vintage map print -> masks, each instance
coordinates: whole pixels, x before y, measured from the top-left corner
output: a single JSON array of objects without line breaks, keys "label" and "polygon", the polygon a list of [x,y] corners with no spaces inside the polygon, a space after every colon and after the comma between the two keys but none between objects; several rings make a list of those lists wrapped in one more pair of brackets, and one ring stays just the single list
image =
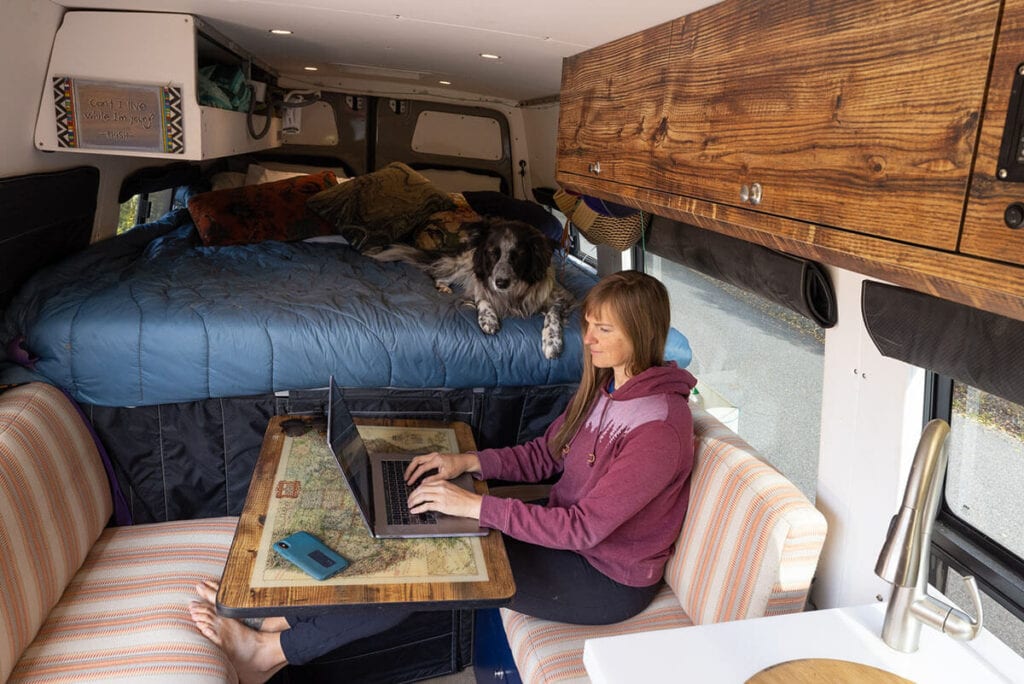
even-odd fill
[{"label": "vintage map print", "polygon": [[[252,587],[335,585],[381,583],[487,581],[487,574],[479,537],[376,540],[368,532],[321,431],[311,430],[300,436],[285,437],[251,583]],[[322,582],[310,578],[271,550],[272,543],[298,530],[305,530],[319,537],[328,545],[350,561],[349,567],[338,575]],[[369,451],[418,454],[434,451],[453,453],[459,450],[454,430],[444,428],[358,426]]]}]

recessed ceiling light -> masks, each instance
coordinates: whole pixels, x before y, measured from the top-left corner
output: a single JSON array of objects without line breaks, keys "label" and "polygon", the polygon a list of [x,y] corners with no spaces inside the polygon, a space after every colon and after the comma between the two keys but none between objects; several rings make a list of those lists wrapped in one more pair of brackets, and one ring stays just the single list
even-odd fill
[{"label": "recessed ceiling light", "polygon": [[269,32],[276,35],[292,35],[293,31],[286,29],[271,29]]},{"label": "recessed ceiling light", "polygon": [[495,54],[487,53],[480,53],[479,55],[480,57],[485,59],[496,60],[500,59],[500,56]]},{"label": "recessed ceiling light", "polygon": [[451,85],[451,81],[445,80],[441,80],[437,82],[442,85]]},{"label": "recessed ceiling light", "polygon": [[305,65],[304,70],[309,71],[318,71],[318,67],[314,66],[306,66]]}]

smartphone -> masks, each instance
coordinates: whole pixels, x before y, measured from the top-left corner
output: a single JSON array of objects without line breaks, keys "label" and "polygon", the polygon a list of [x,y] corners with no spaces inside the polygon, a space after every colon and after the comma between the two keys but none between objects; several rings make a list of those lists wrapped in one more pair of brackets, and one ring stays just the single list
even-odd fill
[{"label": "smartphone", "polygon": [[349,565],[349,561],[323,543],[319,538],[305,531],[298,531],[274,543],[273,547],[276,552],[312,577],[318,580],[324,580],[343,570]]}]

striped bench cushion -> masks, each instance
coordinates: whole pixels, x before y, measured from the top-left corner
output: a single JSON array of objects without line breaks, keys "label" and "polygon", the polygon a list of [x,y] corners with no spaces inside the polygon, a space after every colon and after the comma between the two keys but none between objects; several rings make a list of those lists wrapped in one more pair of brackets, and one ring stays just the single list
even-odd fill
[{"label": "striped bench cushion", "polygon": [[0,682],[8,677],[15,662],[33,638],[106,525],[112,513],[110,489],[103,466],[89,430],[73,404],[60,390],[47,384],[35,383],[12,389],[0,395],[0,550],[0,668]]},{"label": "striped bench cushion", "polygon": [[193,586],[204,579],[219,580],[238,519],[234,516],[107,529],[103,532],[61,598],[15,666],[10,682],[166,682],[170,683],[237,682],[235,672],[223,653],[195,629],[187,610],[189,602],[197,597]]},{"label": "striped bench cushion", "polygon": [[749,445],[707,413],[694,408],[694,427],[697,444],[688,513],[675,549],[665,569],[666,585],[647,609],[628,621],[600,627],[563,624],[526,616],[505,608],[501,610],[503,624],[521,679],[528,684],[559,682],[588,682],[582,659],[585,639],[802,611],[825,538],[826,519],[794,485],[763,461]]}]

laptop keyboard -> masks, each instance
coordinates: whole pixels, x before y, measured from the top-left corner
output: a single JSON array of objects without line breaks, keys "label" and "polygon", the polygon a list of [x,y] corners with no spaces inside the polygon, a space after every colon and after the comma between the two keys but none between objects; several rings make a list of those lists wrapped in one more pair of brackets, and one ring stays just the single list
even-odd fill
[{"label": "laptop keyboard", "polygon": [[389,525],[432,525],[437,523],[434,512],[411,514],[408,507],[407,502],[410,489],[414,489],[417,483],[410,487],[404,480],[404,471],[407,465],[408,461],[389,460],[380,462],[387,499],[387,521]]}]

